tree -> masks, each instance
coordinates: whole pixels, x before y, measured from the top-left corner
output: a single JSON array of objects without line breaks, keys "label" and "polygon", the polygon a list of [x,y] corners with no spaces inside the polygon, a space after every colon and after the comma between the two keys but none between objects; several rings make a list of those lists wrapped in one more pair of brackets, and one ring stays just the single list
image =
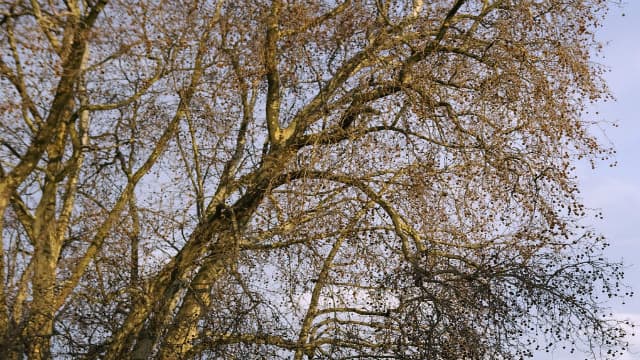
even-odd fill
[{"label": "tree", "polygon": [[603,315],[604,298],[623,295],[621,265],[601,257],[606,241],[582,223],[590,214],[581,202],[572,166],[577,159],[606,160],[613,152],[596,141],[584,111],[588,103],[609,97],[598,67],[588,59],[597,46],[592,33],[606,9],[605,0],[509,0],[243,1],[63,1],[15,0],[0,4],[0,127],[0,212],[2,216],[1,352],[9,359],[63,357],[104,358],[344,358],[509,359],[529,356],[533,350],[562,344],[612,358],[623,345],[623,324]]}]

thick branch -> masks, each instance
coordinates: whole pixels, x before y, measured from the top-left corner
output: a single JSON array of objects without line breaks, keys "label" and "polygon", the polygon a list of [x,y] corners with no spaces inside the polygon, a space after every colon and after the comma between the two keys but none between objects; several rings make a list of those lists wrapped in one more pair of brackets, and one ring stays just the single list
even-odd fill
[{"label": "thick branch", "polygon": [[277,146],[286,140],[283,136],[279,121],[281,96],[280,91],[281,91],[280,78],[278,67],[278,58],[277,43],[280,37],[279,22],[279,18],[282,5],[281,0],[273,0],[271,11],[267,21],[267,29],[265,49],[265,66],[268,85],[266,101],[266,119],[270,141],[273,146]]}]

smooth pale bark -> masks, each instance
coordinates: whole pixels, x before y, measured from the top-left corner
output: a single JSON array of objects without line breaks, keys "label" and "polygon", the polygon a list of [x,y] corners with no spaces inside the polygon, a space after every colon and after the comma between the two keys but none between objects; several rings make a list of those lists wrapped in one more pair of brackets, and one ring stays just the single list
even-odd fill
[{"label": "smooth pale bark", "polygon": [[[224,257],[229,253],[227,248],[228,240],[217,243],[221,235],[233,231],[235,221],[240,229],[250,218],[269,190],[288,180],[283,175],[284,166],[296,153],[291,149],[281,149],[278,153],[268,156],[261,167],[250,178],[249,183],[256,184],[230,207],[221,206],[211,207],[215,212],[208,215],[196,228],[183,248],[154,278],[149,280],[146,294],[135,302],[123,324],[112,338],[104,359],[119,359],[128,354],[131,348],[140,350],[139,343],[147,344],[150,334],[157,334],[160,329],[150,329],[145,326],[150,316],[172,313],[175,306],[179,304],[175,298],[193,276],[194,271],[202,270],[200,277],[211,280],[207,283],[208,290],[222,273],[218,264],[230,264]],[[181,312],[186,317],[195,314],[192,309]],[[170,323],[182,323],[181,317],[175,317]],[[192,345],[183,346],[186,352]],[[152,325],[156,326],[165,322],[161,321]],[[189,302],[182,302],[189,308]],[[202,259],[208,254],[208,260]],[[176,333],[182,331],[175,329]]]},{"label": "smooth pale bark", "polygon": [[[45,184],[42,191],[42,196],[34,214],[33,239],[34,251],[32,257],[33,264],[31,281],[32,287],[32,300],[29,306],[29,314],[23,334],[23,338],[28,339],[26,353],[29,359],[42,359],[50,357],[50,342],[53,331],[53,323],[56,311],[55,302],[56,271],[62,245],[64,232],[58,232],[57,215],[57,198],[60,182],[57,175],[64,170],[65,165],[62,160],[66,138],[69,134],[69,130],[64,121],[54,136],[54,140],[47,148],[48,163],[45,172]],[[70,117],[69,113],[64,117]]]},{"label": "smooth pale bark", "polygon": [[123,324],[113,336],[104,359],[120,359],[128,354],[130,347],[134,344],[148,340],[149,332],[154,334],[156,329],[145,330],[144,325],[155,306],[156,313],[160,313],[162,308],[167,306],[172,307],[173,299],[177,292],[181,290],[181,284],[185,282],[189,273],[193,270],[206,248],[207,241],[214,237],[224,223],[217,217],[208,222],[203,223],[196,229],[189,242],[170,263],[166,265],[160,273],[153,279],[149,283],[146,294],[137,299]]},{"label": "smooth pale bark", "polygon": [[201,317],[211,304],[211,287],[233,264],[237,258],[237,244],[230,235],[216,244],[215,249],[202,266],[192,281],[173,323],[169,328],[161,348],[159,358],[165,360],[184,358],[193,346],[193,341],[199,337],[199,329],[198,324]]},{"label": "smooth pale bark", "polygon": [[[22,183],[33,171],[46,151],[49,159],[46,170],[46,177],[42,195],[36,210],[32,232],[33,252],[31,262],[28,267],[31,272],[31,284],[32,300],[29,306],[29,313],[21,336],[27,339],[25,353],[29,359],[43,359],[50,358],[50,340],[53,330],[53,321],[57,308],[55,300],[56,269],[61,248],[63,231],[59,231],[56,222],[56,197],[60,180],[56,177],[63,167],[62,159],[65,141],[68,134],[68,120],[72,118],[76,85],[81,75],[86,52],[89,33],[98,16],[106,4],[106,1],[100,1],[93,6],[85,17],[70,16],[66,25],[72,34],[66,43],[56,48],[62,59],[61,76],[47,118],[35,134],[29,147],[16,166],[0,178],[0,216],[4,217],[5,212],[11,198]],[[0,327],[3,339],[0,350],[6,358],[22,358],[22,347],[15,344],[18,330],[8,323],[8,311],[5,296],[2,292],[3,314],[0,320]],[[13,321],[21,322],[23,313],[13,315]],[[63,218],[64,226],[69,218]]]},{"label": "smooth pale bark", "polygon": [[[6,345],[9,341],[10,334],[9,315],[6,299],[6,295],[4,286],[0,288],[0,354],[5,349]],[[2,235],[4,230],[4,216],[0,216],[0,279],[4,279],[5,275],[4,270],[5,266],[4,259],[4,240]],[[4,214],[5,209],[8,205],[8,198],[0,196],[0,214]]]}]

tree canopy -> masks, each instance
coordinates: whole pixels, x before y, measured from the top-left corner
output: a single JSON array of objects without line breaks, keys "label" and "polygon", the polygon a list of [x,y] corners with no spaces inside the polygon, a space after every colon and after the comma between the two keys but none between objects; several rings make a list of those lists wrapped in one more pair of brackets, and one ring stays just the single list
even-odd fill
[{"label": "tree canopy", "polygon": [[13,0],[0,2],[0,280],[0,352],[5,358],[170,359],[256,358],[331,359],[518,359],[559,346],[590,352],[596,358],[615,357],[624,346],[624,325],[606,314],[607,299],[626,295],[621,265],[602,256],[607,241],[584,223],[593,213],[582,203],[574,171],[577,160],[606,161],[614,153],[589,131],[593,122],[584,111],[590,103],[609,98],[600,67],[589,58],[599,47],[592,33],[606,12],[606,0],[300,0],[246,1]]}]

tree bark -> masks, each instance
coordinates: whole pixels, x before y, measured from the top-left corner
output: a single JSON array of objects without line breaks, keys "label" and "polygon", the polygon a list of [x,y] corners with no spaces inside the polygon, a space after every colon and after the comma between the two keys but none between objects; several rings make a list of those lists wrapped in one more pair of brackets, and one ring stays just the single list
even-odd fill
[{"label": "tree bark", "polygon": [[212,253],[206,260],[191,283],[179,310],[164,339],[160,352],[159,358],[165,360],[184,358],[193,346],[193,341],[199,337],[199,328],[198,324],[203,314],[211,304],[211,288],[216,282],[237,260],[237,253],[236,248],[232,236],[227,236],[218,242]]}]

